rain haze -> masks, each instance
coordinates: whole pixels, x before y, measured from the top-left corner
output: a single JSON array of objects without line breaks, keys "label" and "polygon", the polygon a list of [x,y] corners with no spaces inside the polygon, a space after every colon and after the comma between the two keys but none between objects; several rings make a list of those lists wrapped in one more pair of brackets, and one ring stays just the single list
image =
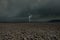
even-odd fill
[{"label": "rain haze", "polygon": [[7,22],[11,21],[9,22],[15,21],[19,21],[17,22],[22,21],[29,21],[30,14],[31,16],[32,14],[31,18],[33,21],[37,19],[39,21],[45,21],[53,19],[60,19],[60,0],[0,0],[0,21],[4,21],[2,22],[7,21],[5,22],[9,21]]}]

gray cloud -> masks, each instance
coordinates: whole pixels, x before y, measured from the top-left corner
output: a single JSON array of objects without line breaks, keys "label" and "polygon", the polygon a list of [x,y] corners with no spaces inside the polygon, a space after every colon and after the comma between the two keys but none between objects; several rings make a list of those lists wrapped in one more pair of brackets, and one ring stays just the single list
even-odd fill
[{"label": "gray cloud", "polygon": [[[23,10],[29,10],[30,9],[30,10],[37,9],[37,8],[40,8],[46,5],[47,2],[48,2],[48,0],[46,0],[44,1],[44,0],[0,0],[0,16],[13,17],[21,13],[21,12],[23,12]],[[28,9],[28,8],[30,8]]]},{"label": "gray cloud", "polygon": [[54,15],[59,15],[60,17],[60,10],[59,12],[60,8],[60,0],[0,0],[0,17],[24,17],[30,14],[27,13],[42,15],[42,16],[46,16],[49,15],[47,16],[51,15],[53,16]]}]

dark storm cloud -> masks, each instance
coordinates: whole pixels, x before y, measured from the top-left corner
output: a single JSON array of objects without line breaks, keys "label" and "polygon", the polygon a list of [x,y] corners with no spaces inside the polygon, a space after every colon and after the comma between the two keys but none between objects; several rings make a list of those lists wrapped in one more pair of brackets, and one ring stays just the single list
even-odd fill
[{"label": "dark storm cloud", "polygon": [[[7,17],[5,18],[12,17],[14,17],[12,18],[17,17],[25,17],[26,15],[26,17],[30,15],[28,14],[34,14],[32,15],[37,14],[44,17],[47,16],[54,16],[52,15],[57,16],[59,15],[60,17],[60,10],[59,12],[60,8],[60,0],[0,0],[0,17],[4,17],[2,18]],[[15,20],[17,19],[12,19]],[[8,19],[6,19],[6,20],[7,20]]]},{"label": "dark storm cloud", "polygon": [[0,16],[2,16],[6,17],[4,16],[9,17],[13,17],[19,15],[17,14],[21,14],[21,12],[28,11],[28,9],[31,13],[31,10],[38,9],[36,8],[41,8],[46,5],[47,2],[48,4],[48,0],[43,1],[45,0],[0,0]]}]

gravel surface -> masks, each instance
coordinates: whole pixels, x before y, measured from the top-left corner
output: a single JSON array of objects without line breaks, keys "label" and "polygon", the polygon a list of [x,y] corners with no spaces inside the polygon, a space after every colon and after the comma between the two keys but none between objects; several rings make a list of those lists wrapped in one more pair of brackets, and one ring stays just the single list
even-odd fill
[{"label": "gravel surface", "polygon": [[55,24],[57,23],[0,23],[0,40],[60,40],[60,30],[59,23]]}]

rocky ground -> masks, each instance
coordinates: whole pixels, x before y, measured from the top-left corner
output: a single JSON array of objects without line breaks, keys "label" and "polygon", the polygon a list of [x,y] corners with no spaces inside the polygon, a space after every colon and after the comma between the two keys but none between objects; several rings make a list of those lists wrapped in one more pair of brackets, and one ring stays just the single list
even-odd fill
[{"label": "rocky ground", "polygon": [[60,23],[0,23],[0,40],[60,40]]}]

